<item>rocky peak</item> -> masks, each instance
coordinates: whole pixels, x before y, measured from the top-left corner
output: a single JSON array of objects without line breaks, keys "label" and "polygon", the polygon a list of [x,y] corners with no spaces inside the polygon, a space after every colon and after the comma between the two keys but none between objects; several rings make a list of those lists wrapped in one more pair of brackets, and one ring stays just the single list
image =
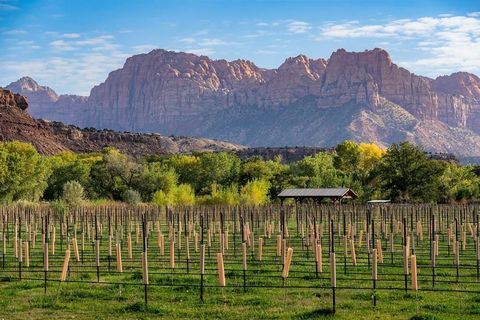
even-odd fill
[{"label": "rocky peak", "polygon": [[58,96],[55,91],[48,87],[39,85],[35,80],[30,77],[25,76],[16,81],[9,84],[6,88],[12,91],[26,96],[28,95],[31,102],[38,103],[49,103],[54,102],[58,100]]},{"label": "rocky peak", "polygon": [[470,73],[464,72],[458,72],[452,74],[448,76],[440,76],[435,79],[432,83],[432,87],[436,90],[449,94],[461,95],[466,98],[480,100],[480,79],[475,75]]},{"label": "rocky peak", "polygon": [[304,55],[299,55],[295,57],[287,58],[283,64],[277,69],[278,73],[284,76],[288,74],[292,76],[306,76],[312,80],[318,80],[321,76],[326,67],[326,61],[322,59],[314,60],[309,58]]}]

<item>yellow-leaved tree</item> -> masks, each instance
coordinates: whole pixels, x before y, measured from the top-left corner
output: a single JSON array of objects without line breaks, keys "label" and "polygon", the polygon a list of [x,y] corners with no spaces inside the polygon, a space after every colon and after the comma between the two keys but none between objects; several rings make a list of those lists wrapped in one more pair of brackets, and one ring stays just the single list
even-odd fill
[{"label": "yellow-leaved tree", "polygon": [[360,161],[359,165],[361,170],[366,173],[370,172],[378,161],[382,158],[386,151],[375,144],[371,143],[360,143],[359,145],[360,157]]},{"label": "yellow-leaved tree", "polygon": [[242,202],[249,205],[262,205],[267,203],[269,198],[268,197],[269,188],[270,186],[268,181],[260,179],[255,179],[246,183],[241,189],[241,194]]}]

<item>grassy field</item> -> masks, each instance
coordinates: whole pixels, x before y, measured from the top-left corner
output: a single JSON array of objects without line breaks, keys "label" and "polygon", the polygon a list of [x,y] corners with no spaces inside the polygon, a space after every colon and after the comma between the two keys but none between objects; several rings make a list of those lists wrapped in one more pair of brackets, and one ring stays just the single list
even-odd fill
[{"label": "grassy field", "polygon": [[24,281],[22,282],[3,282],[0,286],[0,319],[109,319],[113,318],[136,319],[180,319],[184,318],[201,319],[320,319],[324,318],[353,319],[478,319],[480,315],[480,295],[462,293],[436,292],[425,292],[416,294],[393,291],[381,291],[377,293],[377,306],[373,308],[371,291],[337,290],[337,311],[335,315],[331,315],[331,289],[275,289],[249,288],[244,292],[242,288],[221,290],[206,288],[204,304],[199,301],[198,288],[184,286],[176,288],[162,287],[150,287],[148,309],[143,304],[143,287],[117,285],[64,283],[51,284],[45,296],[42,282]]},{"label": "grassy field", "polygon": [[[226,249],[224,258],[227,288],[218,287],[216,252],[220,252],[219,235],[212,229],[212,244],[206,256],[206,266],[204,303],[200,301],[199,253],[194,248],[194,241],[189,237],[190,259],[186,261],[186,236],[180,232],[175,239],[183,243],[182,248],[175,246],[175,270],[169,268],[169,245],[165,244],[164,253],[157,246],[160,233],[152,222],[147,244],[149,269],[148,308],[144,303],[144,288],[142,281],[141,253],[143,249],[141,227],[118,228],[124,235],[123,240],[117,235],[117,241],[122,242],[123,272],[118,273],[114,255],[108,256],[108,228],[99,231],[100,247],[100,278],[97,283],[96,255],[93,233],[84,237],[79,227],[78,236],[84,243],[81,261],[76,261],[71,253],[67,282],[59,282],[68,237],[60,233],[60,226],[56,225],[57,234],[55,255],[49,254],[50,267],[46,294],[44,290],[43,254],[40,237],[36,237],[37,246],[30,245],[30,267],[22,266],[22,281],[19,280],[19,261],[13,256],[12,225],[9,229],[5,262],[0,259],[0,319],[163,319],[320,319],[325,318],[348,319],[480,319],[480,283],[474,242],[470,234],[464,237],[465,248],[460,250],[460,264],[458,278],[451,245],[444,227],[435,232],[439,237],[439,254],[436,261],[435,281],[433,285],[430,251],[431,243],[426,231],[422,241],[410,229],[412,249],[417,257],[420,292],[411,291],[410,275],[407,282],[408,292],[404,290],[402,235],[400,231],[394,235],[394,252],[390,252],[390,237],[379,228],[376,239],[380,239],[384,252],[384,262],[378,265],[377,291],[372,290],[371,257],[367,254],[365,236],[362,245],[355,239],[357,266],[353,265],[350,252],[344,257],[341,219],[335,222],[335,244],[337,268],[336,314],[332,313],[332,291],[330,284],[328,227],[324,225],[323,239],[318,241],[323,245],[323,272],[316,273],[313,252],[308,240],[295,231],[295,222],[292,216],[287,246],[295,250],[288,280],[284,283],[281,276],[282,264],[276,253],[277,230],[268,238],[260,224],[252,231],[263,236],[263,261],[258,260],[258,235],[254,247],[248,247],[245,289],[242,266],[241,235],[230,223],[230,247]],[[126,237],[132,237],[132,259],[127,258]],[[168,225],[162,225],[162,231],[166,238],[169,232]],[[427,230],[428,215],[420,216]],[[352,220],[360,231],[363,221]],[[375,296],[377,305],[372,304]]]}]

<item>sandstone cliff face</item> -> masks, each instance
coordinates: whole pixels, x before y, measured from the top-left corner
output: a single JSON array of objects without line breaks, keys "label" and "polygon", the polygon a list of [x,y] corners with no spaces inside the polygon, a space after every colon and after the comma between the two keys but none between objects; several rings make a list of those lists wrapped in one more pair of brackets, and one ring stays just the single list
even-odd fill
[{"label": "sandstone cliff face", "polygon": [[109,146],[117,148],[126,154],[136,157],[153,154],[160,154],[189,153],[193,151],[235,151],[243,149],[243,146],[215,140],[184,137],[165,137],[158,134],[146,134],[122,132],[115,132],[111,130],[80,129],[74,126],[69,126],[59,122],[52,122],[44,120],[35,120],[25,111],[28,106],[27,100],[22,96],[0,88],[0,141],[8,141],[17,140],[32,143],[40,153],[50,155],[69,150],[77,152],[99,152],[105,147]]},{"label": "sandstone cliff face", "polygon": [[463,72],[459,72],[448,76],[441,76],[432,81],[432,88],[437,92],[439,104],[439,120],[440,120],[452,126],[470,129],[480,134],[480,79],[475,75]]},{"label": "sandstone cliff face", "polygon": [[[386,145],[399,137],[414,140],[419,131],[407,126],[398,131],[386,127],[376,132],[376,119],[384,117],[385,105],[393,104],[399,118],[410,117],[420,125],[435,128],[454,128],[480,134],[480,79],[473,74],[457,73],[432,79],[416,75],[393,63],[388,53],[380,48],[355,53],[339,49],[327,59],[311,59],[303,55],[287,59],[278,69],[263,69],[246,60],[212,60],[205,56],[160,50],[129,57],[122,68],[110,73],[106,81],[93,88],[88,98],[58,96],[44,118],[64,121],[82,126],[141,132],[155,132],[166,134],[208,136],[257,146],[263,141],[272,141],[277,145],[286,145],[286,141],[300,145],[311,143],[319,146],[321,141],[311,142],[311,137],[322,131],[330,140],[320,139],[330,147],[341,137],[359,139],[363,137],[376,137],[378,143]],[[452,146],[453,134],[438,138],[440,144]],[[277,128],[278,122],[297,123],[293,128]],[[253,127],[253,123],[270,128],[269,133]],[[283,141],[285,130],[296,136]],[[34,88],[23,92],[35,99]],[[356,123],[352,118],[353,114],[360,117]],[[333,132],[324,132],[326,126]],[[330,123],[334,117],[337,125]],[[475,150],[471,145],[468,150]]]},{"label": "sandstone cliff face", "polygon": [[467,74],[444,77],[434,80],[416,75],[394,64],[386,51],[379,49],[362,52],[350,52],[340,49],[333,53],[328,60],[314,60],[302,55],[287,59],[278,69],[270,70],[260,69],[250,62],[241,60],[229,62],[222,60],[211,60],[206,57],[158,50],[129,58],[122,69],[112,72],[104,83],[92,89],[90,97],[87,123],[99,127],[107,127],[141,131],[156,131],[161,127],[169,133],[185,133],[202,125],[199,121],[202,116],[237,107],[242,109],[252,107],[274,110],[284,108],[310,97],[312,106],[319,108],[339,107],[352,103],[374,110],[378,105],[381,97],[401,106],[420,120],[439,120],[451,125],[480,131],[475,112],[479,93],[477,77]]}]

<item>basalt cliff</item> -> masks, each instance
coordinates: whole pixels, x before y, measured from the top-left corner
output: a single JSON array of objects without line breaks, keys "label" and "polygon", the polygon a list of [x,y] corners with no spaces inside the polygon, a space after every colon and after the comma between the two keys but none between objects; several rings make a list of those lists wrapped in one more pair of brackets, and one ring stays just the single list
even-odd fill
[{"label": "basalt cliff", "polygon": [[24,78],[6,87],[29,97],[33,115],[87,127],[105,128],[130,131],[208,137],[254,146],[309,146],[330,147],[345,139],[372,142],[385,146],[393,142],[407,140],[423,145],[428,152],[451,152],[461,156],[480,156],[480,79],[475,75],[461,72],[433,79],[414,74],[392,62],[388,53],[380,48],[361,52],[348,52],[342,49],[336,51],[327,59],[311,59],[303,55],[289,58],[276,69],[263,69],[246,60],[213,60],[204,56],[158,49],[128,58],[122,68],[111,72],[105,81],[91,89],[90,97],[58,96],[48,87],[20,85],[32,79]]}]

